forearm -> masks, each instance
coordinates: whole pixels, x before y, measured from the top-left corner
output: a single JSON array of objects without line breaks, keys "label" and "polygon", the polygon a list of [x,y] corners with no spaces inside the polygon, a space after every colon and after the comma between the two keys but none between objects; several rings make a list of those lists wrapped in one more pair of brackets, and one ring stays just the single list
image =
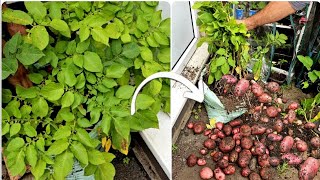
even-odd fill
[{"label": "forearm", "polygon": [[246,26],[248,30],[250,30],[262,25],[269,23],[275,22],[284,18],[291,14],[295,13],[296,10],[293,8],[289,2],[269,2],[267,6],[256,14],[248,18],[243,20],[243,21]]}]

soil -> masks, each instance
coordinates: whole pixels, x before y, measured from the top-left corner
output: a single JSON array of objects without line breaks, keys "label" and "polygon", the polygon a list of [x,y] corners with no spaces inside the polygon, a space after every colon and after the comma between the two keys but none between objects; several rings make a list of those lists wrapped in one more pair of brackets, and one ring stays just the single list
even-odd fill
[{"label": "soil", "polygon": [[[174,146],[172,154],[173,154],[172,160],[173,165],[172,170],[173,173],[172,178],[175,180],[186,180],[184,179],[200,180],[199,172],[203,168],[197,165],[193,167],[188,167],[186,164],[186,158],[193,153],[198,157],[202,157],[206,159],[207,164],[205,165],[214,169],[215,163],[210,156],[210,152],[204,156],[199,153],[199,150],[203,147],[203,143],[208,137],[201,134],[196,136],[191,129],[185,128],[180,133],[178,140]],[[235,106],[244,103],[251,107],[259,104],[249,99],[251,99],[250,95],[244,98],[235,98],[230,92],[224,95],[216,93],[221,101],[229,112],[237,108]],[[272,179],[281,180],[288,180],[286,179],[298,180],[298,168],[291,166],[281,169],[284,171],[280,173],[281,168],[272,168]],[[308,95],[304,94],[301,90],[294,87],[290,87],[282,87],[282,91],[278,93],[278,96],[291,100],[288,102],[294,101],[298,102],[302,99],[311,97]],[[209,122],[207,114],[203,104],[196,103],[194,107],[191,115],[187,123],[190,122],[203,121],[208,124]],[[314,136],[313,132],[303,132],[301,128],[294,124],[284,127],[286,127],[283,131],[283,137],[287,134],[290,128],[293,132],[294,136],[304,140],[308,143],[310,138]],[[227,175],[226,180],[243,180],[249,178],[242,177],[240,173],[240,169],[236,164],[236,173],[232,175]],[[250,120],[251,113],[247,113],[239,117],[245,121],[245,123],[250,125],[259,123],[254,121]],[[273,152],[269,152],[271,156],[275,155],[279,156],[279,143]],[[264,126],[271,127],[273,119],[268,123],[263,123]],[[314,180],[320,180],[320,173],[319,171]],[[305,153],[302,157],[306,158],[309,154]],[[216,86],[212,88],[216,92],[217,92]],[[263,137],[257,137],[260,139]]]}]

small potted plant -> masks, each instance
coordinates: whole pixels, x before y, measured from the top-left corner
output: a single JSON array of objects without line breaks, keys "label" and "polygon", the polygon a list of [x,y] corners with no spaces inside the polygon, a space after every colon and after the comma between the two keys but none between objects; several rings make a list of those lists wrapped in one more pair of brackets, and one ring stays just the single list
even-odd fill
[{"label": "small potted plant", "polygon": [[236,19],[239,20],[243,19],[245,14],[245,11],[247,3],[245,2],[239,2],[235,11],[236,11],[235,16],[236,14]]},{"label": "small potted plant", "polygon": [[266,4],[267,3],[262,1],[258,2],[254,2],[254,1],[250,3],[249,16],[251,16],[255,14],[260,10],[264,8]]}]

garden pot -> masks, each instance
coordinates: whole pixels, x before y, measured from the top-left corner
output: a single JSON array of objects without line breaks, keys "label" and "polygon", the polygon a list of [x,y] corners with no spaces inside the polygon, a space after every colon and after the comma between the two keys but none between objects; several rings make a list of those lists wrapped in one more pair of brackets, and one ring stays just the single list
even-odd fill
[{"label": "garden pot", "polygon": [[250,8],[249,13],[249,17],[257,13],[258,10],[251,10]]},{"label": "garden pot", "polygon": [[[285,81],[289,73],[288,72],[288,71],[274,67],[271,68],[271,73],[269,79],[273,81],[280,83],[278,84],[283,84]],[[293,72],[290,76],[291,76],[291,79],[294,75],[294,74]]]},{"label": "garden pot", "polygon": [[244,17],[244,11],[245,13],[244,9],[236,9],[236,13],[235,16],[236,14],[236,19],[239,20],[243,19]]}]

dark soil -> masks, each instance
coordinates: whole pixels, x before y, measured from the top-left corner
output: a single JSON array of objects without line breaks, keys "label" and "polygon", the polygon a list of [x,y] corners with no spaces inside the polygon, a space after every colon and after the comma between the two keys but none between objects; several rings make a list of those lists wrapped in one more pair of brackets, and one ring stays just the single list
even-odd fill
[{"label": "dark soil", "polygon": [[[173,149],[173,155],[172,159],[173,163],[173,179],[176,180],[186,180],[184,179],[200,180],[199,172],[203,168],[197,165],[193,167],[188,167],[186,164],[186,158],[193,153],[198,157],[206,158],[207,166],[214,169],[215,163],[210,156],[210,153],[204,156],[199,153],[199,150],[203,147],[203,143],[208,137],[201,134],[196,136],[191,129],[185,128],[181,132],[179,137]],[[211,87],[217,95],[228,111],[236,110],[234,109],[241,104],[241,106],[253,107],[260,104],[251,98],[250,94],[242,98],[235,98],[230,90],[225,94],[217,92],[219,87],[216,85]],[[272,179],[283,180],[287,179],[298,180],[298,169],[292,166],[282,167],[281,165],[277,168],[272,168]],[[315,132],[303,130],[300,125],[294,124],[284,126],[284,130],[280,133],[284,136],[288,135],[289,128],[292,134],[293,131],[294,136],[306,141],[309,145],[311,137],[315,136]],[[288,103],[292,101],[300,102],[301,98],[302,99],[311,97],[305,94],[301,90],[294,87],[282,87],[282,90],[276,96],[291,100]],[[204,121],[207,124],[209,124],[209,119],[203,104],[196,103],[188,122]],[[257,124],[261,124],[266,127],[272,127],[275,120],[272,117],[268,123],[252,120],[252,114],[250,111],[240,117],[245,123],[250,125]],[[226,180],[239,180],[248,179],[241,176],[240,171],[241,170],[236,164],[236,173],[232,175],[226,175]],[[279,143],[275,143],[275,149],[270,154],[270,156],[280,156],[279,149]],[[306,153],[299,154],[305,159],[307,158],[310,152]],[[255,139],[260,140],[266,136],[256,136]],[[314,180],[320,180],[320,173],[318,173]],[[267,141],[267,145],[272,144]],[[301,117],[297,118],[303,121]],[[255,169],[258,170],[259,166]]]}]

